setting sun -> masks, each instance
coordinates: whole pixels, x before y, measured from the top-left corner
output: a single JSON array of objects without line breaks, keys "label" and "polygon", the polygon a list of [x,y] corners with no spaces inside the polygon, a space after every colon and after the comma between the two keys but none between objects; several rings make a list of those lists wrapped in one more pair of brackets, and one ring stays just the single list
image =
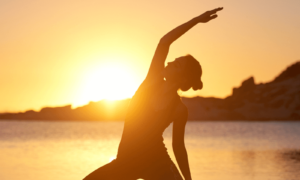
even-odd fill
[{"label": "setting sun", "polygon": [[76,105],[84,104],[90,101],[98,101],[102,99],[111,100],[116,100],[128,98],[132,97],[138,87],[138,84],[136,80],[134,75],[127,66],[115,62],[113,63],[108,63],[103,65],[103,64],[98,67],[94,67],[88,70],[83,78],[83,82],[81,91],[81,95],[82,96],[78,97]]}]

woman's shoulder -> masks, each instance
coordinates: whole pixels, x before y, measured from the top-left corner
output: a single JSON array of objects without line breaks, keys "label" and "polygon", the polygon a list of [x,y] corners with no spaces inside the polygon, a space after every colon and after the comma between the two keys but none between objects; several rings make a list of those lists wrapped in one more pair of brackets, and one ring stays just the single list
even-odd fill
[{"label": "woman's shoulder", "polygon": [[162,85],[164,81],[163,79],[148,79],[146,78],[141,84],[137,90],[136,91],[131,100],[131,102],[135,101],[146,102],[151,101],[153,95],[157,93]]},{"label": "woman's shoulder", "polygon": [[139,89],[143,90],[141,89],[157,88],[155,87],[160,86],[163,84],[164,80],[164,78],[162,77],[155,77],[157,78],[150,77],[146,77],[144,81],[142,83],[139,88]]}]

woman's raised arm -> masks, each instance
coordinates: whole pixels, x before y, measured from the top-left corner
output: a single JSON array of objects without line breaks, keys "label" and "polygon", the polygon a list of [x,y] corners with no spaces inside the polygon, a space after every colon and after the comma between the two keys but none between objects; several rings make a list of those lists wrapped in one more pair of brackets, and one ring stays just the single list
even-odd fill
[{"label": "woman's raised arm", "polygon": [[150,67],[147,77],[151,77],[155,76],[160,75],[161,71],[163,70],[165,61],[168,54],[169,48],[172,43],[181,36],[194,26],[199,23],[205,23],[217,17],[216,13],[224,8],[217,8],[210,11],[208,11],[204,13],[177,27],[171,31],[161,38],[157,47],[153,58]]}]

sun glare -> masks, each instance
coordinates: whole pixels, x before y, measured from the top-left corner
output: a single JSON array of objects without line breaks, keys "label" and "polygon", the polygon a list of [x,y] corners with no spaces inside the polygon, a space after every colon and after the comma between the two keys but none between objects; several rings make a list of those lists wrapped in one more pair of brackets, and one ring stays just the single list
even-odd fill
[{"label": "sun glare", "polygon": [[113,162],[111,161],[115,160],[115,157],[110,157],[109,162]]},{"label": "sun glare", "polygon": [[86,75],[83,80],[84,81],[81,93],[81,97],[79,97],[77,104],[82,105],[87,103],[90,101],[98,101],[103,99],[110,100],[118,100],[132,97],[138,87],[138,84],[135,79],[136,79],[130,69],[124,65],[116,63],[110,63],[112,64],[107,64],[92,68],[86,72]]}]

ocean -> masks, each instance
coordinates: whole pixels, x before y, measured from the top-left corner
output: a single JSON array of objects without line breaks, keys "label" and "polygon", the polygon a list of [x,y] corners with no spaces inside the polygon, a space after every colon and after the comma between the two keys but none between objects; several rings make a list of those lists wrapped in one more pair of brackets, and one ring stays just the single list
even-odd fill
[{"label": "ocean", "polygon": [[[81,180],[92,171],[114,159],[116,155],[123,128],[123,122],[103,122],[31,121],[0,121],[0,180]],[[187,122],[185,140],[193,180],[300,180],[300,122],[197,122]],[[164,133],[165,144],[172,159],[176,162],[172,150],[172,124]]]}]

